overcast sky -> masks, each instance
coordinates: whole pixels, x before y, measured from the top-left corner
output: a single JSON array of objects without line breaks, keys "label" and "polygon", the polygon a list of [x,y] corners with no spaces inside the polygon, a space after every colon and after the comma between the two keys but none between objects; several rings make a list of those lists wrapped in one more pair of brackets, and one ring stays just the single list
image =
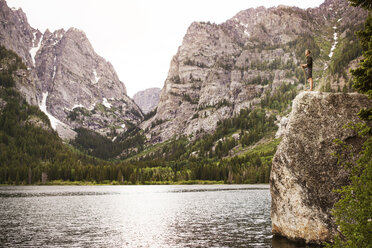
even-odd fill
[{"label": "overcast sky", "polygon": [[128,95],[132,97],[138,91],[153,87],[162,88],[168,72],[171,59],[176,53],[189,26],[193,21],[208,21],[216,23],[221,23],[232,17],[240,11],[253,7],[263,6],[268,7],[280,5],[296,6],[301,8],[318,7],[324,0],[281,0],[277,1],[269,0],[258,1],[246,0],[31,0],[6,0],[9,6],[23,9],[31,26],[44,32],[47,28],[52,31],[62,28],[66,29],[73,27],[83,30],[86,34],[96,52],[101,56],[112,63],[120,79],[127,87]]}]

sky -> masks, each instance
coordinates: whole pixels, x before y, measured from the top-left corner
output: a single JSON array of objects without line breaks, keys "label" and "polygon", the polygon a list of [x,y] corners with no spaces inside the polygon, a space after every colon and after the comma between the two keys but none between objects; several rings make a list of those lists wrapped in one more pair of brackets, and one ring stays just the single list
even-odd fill
[{"label": "sky", "polygon": [[125,84],[129,96],[131,97],[137,92],[148,88],[157,87],[162,88],[168,73],[171,60],[176,53],[190,24],[195,21],[202,21],[220,24],[232,17],[240,11],[253,7],[263,6],[268,7],[281,5],[294,6],[306,9],[319,6],[325,0],[263,0],[259,1],[247,0],[62,0],[6,0],[10,7],[21,8],[26,14],[31,26],[43,32],[48,29],[52,32],[57,29],[74,27],[84,31],[91,43],[97,54],[103,57],[113,65],[121,81]]}]

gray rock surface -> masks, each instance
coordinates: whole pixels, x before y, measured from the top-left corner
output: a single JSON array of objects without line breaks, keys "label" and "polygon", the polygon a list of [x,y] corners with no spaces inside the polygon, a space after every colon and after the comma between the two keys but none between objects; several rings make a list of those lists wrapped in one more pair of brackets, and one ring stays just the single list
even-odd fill
[{"label": "gray rock surface", "polygon": [[150,112],[155,109],[159,101],[161,89],[159,88],[150,88],[143,91],[138,92],[132,97],[135,102],[141,109],[144,114],[146,114]]},{"label": "gray rock surface", "polygon": [[[325,42],[333,42],[334,34],[333,25],[337,26],[339,31],[346,30],[350,26],[364,21],[366,13],[356,8],[350,7],[346,1],[338,0],[327,0],[320,7],[305,10],[293,7],[280,6],[267,9],[262,7],[242,11],[224,23],[218,25],[204,22],[195,22],[191,24],[176,55],[172,59],[170,68],[161,93],[156,115],[152,118],[142,123],[141,127],[146,131],[147,138],[154,143],[166,140],[176,135],[187,135],[213,131],[219,120],[229,118],[244,108],[250,108],[259,103],[266,93],[272,92],[284,83],[299,83],[298,78],[302,72],[298,65],[305,60],[303,53],[296,53],[296,44],[305,43],[304,37],[313,36]],[[325,75],[324,64],[330,63],[329,50],[322,46],[323,42],[321,41],[318,55],[314,63],[314,75]],[[321,79],[315,78],[316,84]]]},{"label": "gray rock surface", "polygon": [[0,113],[6,106],[7,102],[4,100],[0,98]]},{"label": "gray rock surface", "polygon": [[275,135],[275,138],[279,138],[281,137],[285,134],[287,125],[288,123],[288,119],[287,115],[286,117],[277,116],[277,121],[278,129]]},{"label": "gray rock surface", "polygon": [[[331,209],[338,198],[336,193],[332,190],[348,183],[348,173],[337,163],[337,159],[333,154],[341,151],[341,147],[335,144],[333,139],[339,139],[349,144],[353,144],[355,155],[360,151],[363,140],[357,137],[356,133],[350,129],[342,128],[346,123],[359,121],[357,114],[362,107],[371,107],[372,103],[366,96],[355,93],[350,94],[309,92],[302,92],[295,98],[284,136],[273,159],[270,181],[270,187],[272,199],[271,216],[273,234],[283,236],[293,240],[304,240],[309,243],[319,243],[332,240],[336,229],[331,213]],[[355,161],[356,157],[351,162]]]},{"label": "gray rock surface", "polygon": [[16,84],[16,88],[17,88],[24,99],[26,100],[28,104],[33,105],[38,105],[37,88],[36,81],[37,83],[37,76],[33,70],[27,70],[19,69],[14,73],[13,77]]},{"label": "gray rock surface", "polygon": [[26,65],[30,67],[32,66],[32,60],[30,50],[33,45],[34,34],[40,35],[40,32],[30,26],[27,20],[26,14],[20,9],[12,9],[8,7],[5,0],[0,0],[0,44],[4,45],[8,49],[12,50],[18,54],[23,60]]},{"label": "gray rock surface", "polygon": [[30,50],[33,45],[33,35],[39,32],[31,27],[28,23],[26,15],[21,9],[13,9],[9,8],[4,0],[0,0],[0,44],[17,53],[17,55],[21,57],[23,61],[29,68],[28,70],[18,70],[14,76],[17,88],[29,104],[34,105],[38,104],[36,85],[37,80],[37,76],[35,71],[31,69],[32,65],[32,59],[30,54]]}]

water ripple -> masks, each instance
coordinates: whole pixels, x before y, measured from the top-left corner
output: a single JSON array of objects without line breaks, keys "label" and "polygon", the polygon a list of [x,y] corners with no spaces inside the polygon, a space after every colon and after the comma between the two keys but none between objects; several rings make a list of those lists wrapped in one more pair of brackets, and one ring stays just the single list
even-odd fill
[{"label": "water ripple", "polygon": [[191,247],[286,247],[290,248],[295,247],[273,239],[271,233],[270,208],[270,195],[268,185],[173,185],[168,186],[42,186],[22,187],[0,187],[0,247],[156,247],[162,248]]}]

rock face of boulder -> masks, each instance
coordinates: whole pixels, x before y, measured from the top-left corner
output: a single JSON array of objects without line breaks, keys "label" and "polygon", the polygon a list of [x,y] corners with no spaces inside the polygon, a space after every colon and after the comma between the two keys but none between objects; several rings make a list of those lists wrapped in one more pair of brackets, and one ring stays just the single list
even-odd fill
[{"label": "rock face of boulder", "polygon": [[[332,190],[348,184],[348,174],[338,162],[337,158],[334,154],[342,151],[340,146],[333,141],[338,139],[352,145],[354,154],[359,154],[363,141],[353,130],[342,127],[351,121],[356,122],[360,121],[356,114],[363,107],[370,107],[372,103],[365,95],[354,93],[350,94],[309,92],[303,92],[295,98],[283,138],[273,159],[270,181],[270,187],[272,199],[271,215],[272,223],[272,231],[274,235],[284,236],[292,240],[301,240],[310,243],[319,243],[332,240],[335,233],[336,227],[331,215],[331,210],[339,196]],[[357,157],[350,159],[352,163]]]},{"label": "rock face of boulder", "polygon": [[143,91],[137,92],[133,97],[133,99],[136,103],[141,109],[144,114],[146,114],[150,112],[155,109],[159,101],[160,94],[161,90],[160,88],[150,88]]}]

